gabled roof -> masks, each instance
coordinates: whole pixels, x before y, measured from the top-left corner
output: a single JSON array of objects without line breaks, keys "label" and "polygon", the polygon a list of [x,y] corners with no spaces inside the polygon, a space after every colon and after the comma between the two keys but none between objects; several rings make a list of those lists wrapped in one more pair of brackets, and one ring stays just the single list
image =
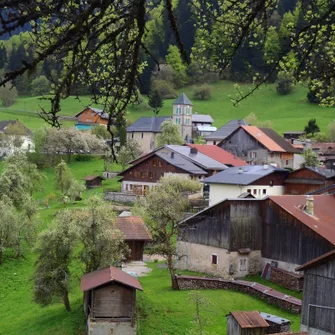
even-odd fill
[{"label": "gabled roof", "polygon": [[[13,125],[17,123],[20,124],[25,131],[26,133],[26,135],[31,135],[32,133],[23,123],[17,120],[3,120],[5,121],[0,121],[0,133],[6,133],[6,130],[9,125]],[[8,135],[12,135],[10,134],[7,132]]]},{"label": "gabled roof", "polygon": [[289,142],[285,140],[285,139],[272,129],[270,128],[258,128],[264,133],[271,139],[276,143],[283,149],[287,152],[290,153],[298,153],[299,151]]},{"label": "gabled roof", "polygon": [[104,180],[104,178],[100,176],[94,175],[89,175],[83,178],[83,180],[87,181],[91,181],[95,179],[99,179]]},{"label": "gabled roof", "polygon": [[314,211],[314,215],[312,216],[304,211],[307,195],[282,195],[280,196],[270,196],[269,198],[278,205],[312,230],[327,240],[335,246],[335,195],[313,195]]},{"label": "gabled roof", "polygon": [[319,149],[318,152],[318,154],[327,155],[331,155],[335,153],[335,143],[333,142],[320,142],[316,143],[313,143],[312,146],[313,149]]},{"label": "gabled roof", "polygon": [[202,183],[215,184],[225,184],[244,185],[248,185],[270,174],[278,172],[288,172],[288,170],[283,169],[274,167],[270,165],[248,165],[240,167],[232,167],[225,170],[203,180]]},{"label": "gabled roof", "polygon": [[127,132],[153,132],[158,133],[156,132],[161,132],[160,128],[162,123],[167,120],[171,118],[169,117],[158,117],[152,116],[154,117],[142,117],[136,120],[133,124],[128,127],[127,128]]},{"label": "gabled roof", "polygon": [[173,145],[166,145],[165,148],[171,150],[180,154],[187,159],[193,162],[203,168],[213,170],[223,170],[229,167],[226,166],[226,165],[198,151],[196,152],[198,153],[192,153],[191,151],[191,147],[189,146]]},{"label": "gabled roof", "polygon": [[[302,170],[306,169],[310,171],[314,172],[319,175],[327,179],[335,178],[335,171],[333,170],[317,167],[310,167],[306,166],[296,170],[292,171],[290,175]],[[290,178],[290,176],[288,176],[288,181]]]},{"label": "gabled roof", "polygon": [[75,117],[77,117],[81,114],[88,109],[92,110],[95,113],[101,117],[101,118],[106,119],[107,119],[108,121],[109,117],[108,113],[104,112],[104,110],[103,110],[89,106],[88,106],[86,107],[82,110],[82,111],[75,115]]},{"label": "gabled roof", "polygon": [[192,103],[187,96],[186,96],[184,92],[173,102],[173,105],[193,105]]},{"label": "gabled roof", "polygon": [[81,291],[87,291],[99,287],[108,283],[116,282],[139,290],[143,290],[141,285],[137,279],[129,274],[115,267],[110,266],[106,268],[101,269],[88,273],[81,277],[81,282],[80,287]]},{"label": "gabled roof", "polygon": [[322,188],[308,194],[309,195],[319,195],[334,194],[335,196],[335,184],[332,184],[332,185]]},{"label": "gabled roof", "polygon": [[126,240],[135,240],[148,241],[152,240],[152,237],[150,232],[146,226],[141,216],[118,216],[115,223],[115,228],[116,228],[121,231],[121,232],[124,236],[125,241]]},{"label": "gabled roof", "polygon": [[212,123],[214,122],[213,118],[209,115],[196,114],[192,114],[192,122],[207,123],[213,124]]},{"label": "gabled roof", "polygon": [[327,253],[312,260],[296,268],[296,271],[302,271],[307,269],[313,267],[323,264],[333,259],[335,259],[335,248],[334,250]]},{"label": "gabled roof", "polygon": [[195,144],[187,144],[188,146],[196,148],[200,152],[206,155],[207,156],[212,158],[219,162],[228,166],[242,166],[247,165],[247,163],[239,158],[226,151],[215,145]]},{"label": "gabled roof", "polygon": [[238,128],[242,125],[248,125],[247,122],[242,119],[240,120],[232,120],[227,123],[213,133],[205,137],[206,140],[222,140],[224,139],[232,133]]},{"label": "gabled roof", "polygon": [[232,312],[230,313],[235,319],[238,323],[242,329],[249,328],[262,328],[269,327],[269,324],[263,319],[258,311],[252,311],[248,312]]}]

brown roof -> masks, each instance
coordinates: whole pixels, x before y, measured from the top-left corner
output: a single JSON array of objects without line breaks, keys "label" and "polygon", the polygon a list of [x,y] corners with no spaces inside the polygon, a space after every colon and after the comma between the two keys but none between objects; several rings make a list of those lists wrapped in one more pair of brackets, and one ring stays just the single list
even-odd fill
[{"label": "brown roof", "polygon": [[335,246],[335,195],[313,195],[314,207],[314,216],[310,215],[305,212],[304,209],[306,202],[306,195],[283,195],[279,196],[269,196],[270,199],[289,213],[312,230],[327,240]]},{"label": "brown roof", "polygon": [[93,272],[88,273],[83,276],[82,275],[80,287],[81,291],[87,291],[103,285],[108,283],[117,282],[122,284],[139,290],[143,290],[140,283],[136,278],[125,272],[115,267],[111,266],[106,268],[97,270]]},{"label": "brown roof", "polygon": [[84,176],[83,180],[90,181],[91,181],[98,178],[103,180],[104,178],[100,176],[94,175],[89,175],[85,177]]},{"label": "brown roof", "polygon": [[290,153],[298,153],[298,150],[292,146],[292,144],[288,141],[286,140],[271,128],[260,128],[266,135],[274,141],[282,148],[287,152]]},{"label": "brown roof", "polygon": [[261,316],[259,312],[255,311],[250,311],[252,312],[231,312],[231,314],[236,320],[241,327],[242,328],[251,328],[268,327],[269,325]]},{"label": "brown roof", "polygon": [[316,266],[322,264],[326,262],[330,259],[335,258],[335,250],[333,250],[308,262],[296,268],[296,271],[300,271],[308,269],[308,268]]},{"label": "brown roof", "polygon": [[123,234],[125,240],[138,240],[147,241],[152,240],[152,237],[141,216],[128,216],[122,217],[118,216],[116,220],[115,227],[120,230]]},{"label": "brown roof", "polygon": [[312,146],[313,149],[319,149],[318,153],[321,154],[321,153],[324,155],[330,155],[335,153],[335,142],[316,142],[318,143],[313,143]]}]

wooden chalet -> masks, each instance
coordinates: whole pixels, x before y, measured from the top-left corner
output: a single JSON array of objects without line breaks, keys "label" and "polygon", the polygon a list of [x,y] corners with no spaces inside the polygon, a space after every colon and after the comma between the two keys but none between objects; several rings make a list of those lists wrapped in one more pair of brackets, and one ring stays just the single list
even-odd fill
[{"label": "wooden chalet", "polygon": [[87,124],[91,125],[94,124],[107,125],[108,123],[109,115],[105,112],[102,110],[88,106],[87,107],[77,114],[75,116],[77,119],[78,124]]},{"label": "wooden chalet", "polygon": [[281,196],[270,196],[264,199],[227,199],[215,204],[180,222],[181,231],[177,243],[177,253],[184,255],[177,263],[177,268],[207,273],[226,278],[243,276],[259,272],[269,263],[281,269],[293,272],[298,266],[334,249],[335,245],[335,197],[331,195],[299,196],[283,195]]},{"label": "wooden chalet", "polygon": [[111,266],[84,275],[81,279],[80,287],[84,294],[84,311],[86,315],[88,335],[125,335],[136,335],[136,290],[142,290],[141,285],[136,278],[125,272],[120,269]]},{"label": "wooden chalet", "polygon": [[335,250],[334,250],[310,261],[297,268],[296,271],[304,271],[305,280],[304,283],[302,308],[301,321],[301,330],[307,331],[312,335],[328,335],[335,334],[335,254]]},{"label": "wooden chalet", "polygon": [[262,317],[259,312],[255,311],[249,312],[232,312],[226,316],[227,318],[227,335],[262,335],[266,334],[265,331],[269,326],[269,325]]},{"label": "wooden chalet", "polygon": [[145,243],[151,241],[152,237],[141,216],[119,216],[116,220],[115,227],[123,233],[124,239],[128,246],[131,251],[127,261],[143,261],[143,255],[144,247]]},{"label": "wooden chalet", "polygon": [[294,154],[299,152],[291,144],[273,130],[269,128],[260,128],[253,126],[245,126],[243,125],[239,127],[217,145],[223,149],[244,160],[251,164],[255,164],[259,165],[264,164],[274,164],[278,167],[285,167],[294,168]]},{"label": "wooden chalet", "polygon": [[304,195],[316,191],[316,190],[330,186],[335,183],[335,169],[334,171],[322,168],[310,167],[305,167],[294,171],[290,173],[285,181],[285,194],[298,195]]},{"label": "wooden chalet", "polygon": [[102,180],[104,180],[104,178],[100,176],[92,175],[90,175],[83,178],[84,181],[85,179],[86,188],[88,189],[97,187],[101,187],[102,185]]},{"label": "wooden chalet", "polygon": [[[327,164],[327,162],[331,161],[332,163],[335,159],[335,142],[316,142],[318,143],[313,143],[312,146],[313,151],[317,153],[320,162]],[[327,166],[327,168],[332,168],[328,166]],[[334,168],[332,169],[335,169],[335,165]]]}]

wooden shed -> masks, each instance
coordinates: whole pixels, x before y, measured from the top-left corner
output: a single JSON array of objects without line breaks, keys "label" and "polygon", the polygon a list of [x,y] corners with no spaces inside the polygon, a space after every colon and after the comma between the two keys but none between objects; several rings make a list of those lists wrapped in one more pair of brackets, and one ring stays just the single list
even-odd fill
[{"label": "wooden shed", "polygon": [[305,277],[303,293],[303,299],[301,319],[301,330],[307,331],[312,335],[328,335],[335,334],[335,254],[335,250],[327,253],[304,264],[296,269],[298,271],[304,271],[304,277]]},{"label": "wooden shed", "polygon": [[102,180],[104,180],[104,178],[100,176],[92,175],[90,175],[83,178],[84,181],[85,179],[86,184],[86,188],[90,188],[101,187],[102,185]]},{"label": "wooden shed", "polygon": [[249,312],[232,312],[227,315],[227,319],[228,323],[227,328],[227,335],[261,335],[265,334],[265,330],[269,325],[261,316],[259,312],[255,311]]},{"label": "wooden shed", "polygon": [[131,250],[130,254],[128,258],[129,261],[143,261],[143,255],[144,247],[145,243],[152,240],[152,237],[141,216],[119,216],[116,220],[116,228],[120,230],[124,236],[125,241],[130,249]]},{"label": "wooden shed", "polygon": [[120,269],[111,266],[84,275],[81,279],[81,289],[84,293],[84,309],[87,320],[88,335],[122,335],[127,334],[136,335],[136,319],[135,315],[136,309],[136,290],[142,290],[141,285],[136,278],[125,272]]}]

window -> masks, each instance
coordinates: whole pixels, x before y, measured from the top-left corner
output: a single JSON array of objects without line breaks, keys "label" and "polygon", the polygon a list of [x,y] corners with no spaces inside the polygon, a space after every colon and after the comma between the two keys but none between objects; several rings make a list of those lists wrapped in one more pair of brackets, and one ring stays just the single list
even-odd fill
[{"label": "window", "polygon": [[140,172],[140,178],[142,178],[142,180],[145,176],[144,172]]},{"label": "window", "polygon": [[143,140],[144,135],[145,134],[141,133],[141,137]]},{"label": "window", "polygon": [[213,145],[216,145],[216,141],[213,141]]},{"label": "window", "polygon": [[252,155],[251,156],[252,158],[256,158],[257,156],[257,152],[253,152],[251,153]]},{"label": "window", "polygon": [[153,167],[154,166],[156,166],[156,161],[154,159],[152,162]]},{"label": "window", "polygon": [[149,172],[149,179],[153,179],[153,173],[151,172]]},{"label": "window", "polygon": [[256,195],[257,195],[257,189],[253,189],[253,194]]},{"label": "window", "polygon": [[176,118],[176,124],[180,125],[180,120],[181,122],[180,118]]},{"label": "window", "polygon": [[186,125],[190,125],[190,119],[186,119]]},{"label": "window", "polygon": [[134,177],[139,177],[139,172],[134,172]]},{"label": "window", "polygon": [[132,184],[128,185],[130,186],[130,190],[134,189],[133,188],[133,185]]},{"label": "window", "polygon": [[128,190],[128,184],[124,185],[126,186],[125,189],[127,192]]},{"label": "window", "polygon": [[247,259],[240,259],[239,264],[240,262],[240,271],[246,271],[247,269]]},{"label": "window", "polygon": [[134,133],[132,133],[131,137],[133,140],[134,136]]},{"label": "window", "polygon": [[190,108],[188,107],[186,107],[186,115],[190,115]]},{"label": "window", "polygon": [[285,163],[287,167],[289,164],[289,160],[285,160],[287,161]]},{"label": "window", "polygon": [[263,195],[266,195],[267,191],[266,193],[266,189],[263,189]]},{"label": "window", "polygon": [[176,110],[176,114],[179,115],[181,114],[181,107],[179,106],[177,106]]},{"label": "window", "polygon": [[161,167],[162,167],[162,164],[159,160],[158,162],[158,166]]},{"label": "window", "polygon": [[218,258],[217,254],[212,254],[212,263],[213,265],[217,265],[218,263]]},{"label": "window", "polygon": [[247,189],[247,192],[251,194],[251,189]]},{"label": "window", "polygon": [[272,181],[271,179],[269,184],[271,188],[273,185],[273,180]]}]

